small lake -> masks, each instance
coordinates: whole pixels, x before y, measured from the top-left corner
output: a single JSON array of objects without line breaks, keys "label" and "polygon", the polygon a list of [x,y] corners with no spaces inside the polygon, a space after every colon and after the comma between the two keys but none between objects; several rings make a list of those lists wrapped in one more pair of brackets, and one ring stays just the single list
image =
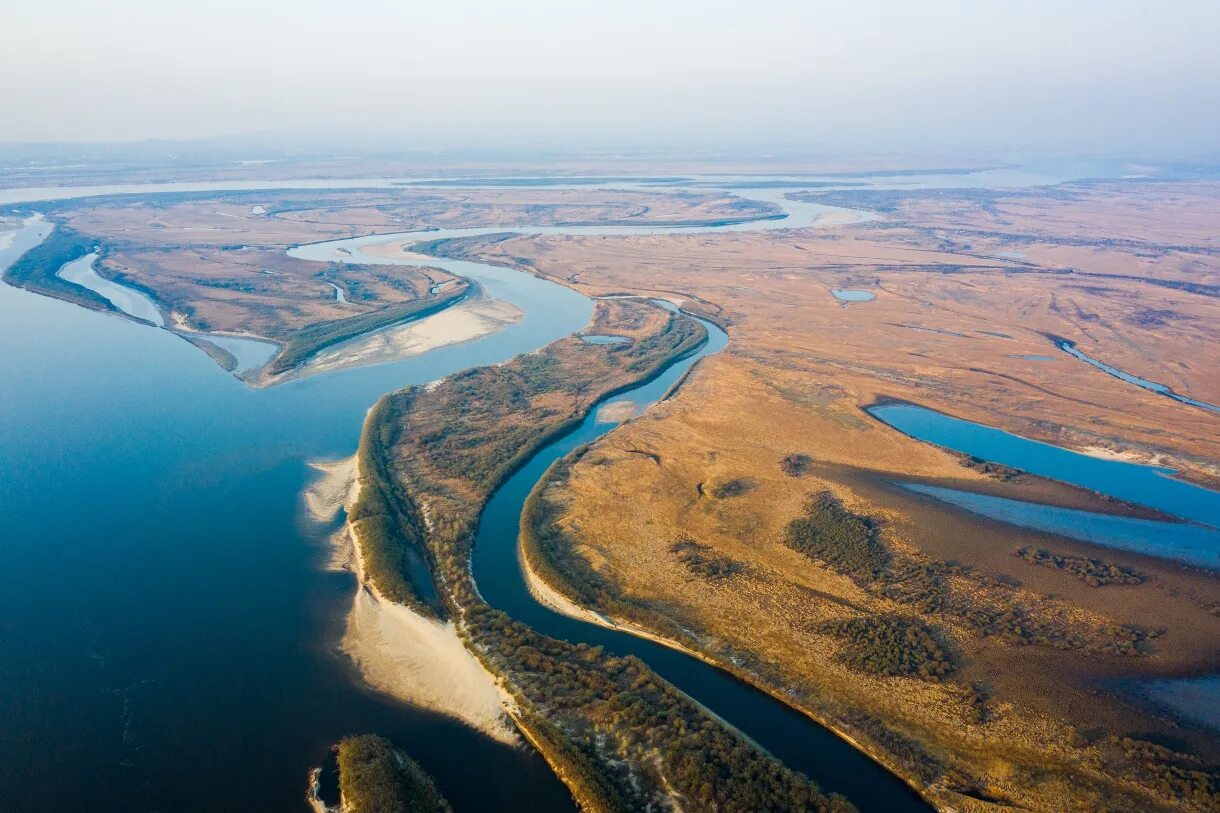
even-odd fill
[{"label": "small lake", "polygon": [[832,289],[831,292],[836,299],[846,302],[863,302],[875,300],[876,296],[872,292],[861,290],[839,289]]}]

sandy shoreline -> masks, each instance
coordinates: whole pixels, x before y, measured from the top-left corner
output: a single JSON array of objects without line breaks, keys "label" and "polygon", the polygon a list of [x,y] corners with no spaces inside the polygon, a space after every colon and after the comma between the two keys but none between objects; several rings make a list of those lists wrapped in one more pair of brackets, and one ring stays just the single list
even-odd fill
[{"label": "sandy shoreline", "polygon": [[519,739],[503,708],[500,691],[479,662],[466,650],[452,622],[443,623],[420,615],[405,606],[382,600],[368,586],[361,584],[355,594],[341,648],[359,669],[366,682],[375,689],[403,701],[452,716],[505,744],[517,744]]},{"label": "sandy shoreline", "polygon": [[475,340],[499,331],[522,320],[525,314],[513,304],[479,294],[421,319],[373,331],[317,353],[303,365],[285,374],[258,381],[260,387],[341,369],[399,361],[418,356],[440,348]]},{"label": "sandy shoreline", "polygon": [[[353,572],[358,582],[339,648],[350,658],[370,687],[404,702],[449,715],[505,744],[519,744],[519,737],[504,708],[504,695],[494,678],[466,648],[452,622],[442,622],[419,614],[407,607],[384,599],[365,579],[360,550],[352,527],[346,525],[332,536],[333,553],[328,567]],[[302,498],[309,517],[320,524],[333,520],[340,510],[351,506],[359,492],[358,457],[354,456],[340,460],[311,462],[320,475],[306,490]]]}]

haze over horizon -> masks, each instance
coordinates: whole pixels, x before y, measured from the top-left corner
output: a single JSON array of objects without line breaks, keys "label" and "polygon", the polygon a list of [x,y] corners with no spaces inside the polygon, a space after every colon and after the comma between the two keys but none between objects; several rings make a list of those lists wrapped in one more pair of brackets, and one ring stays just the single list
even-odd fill
[{"label": "haze over horizon", "polygon": [[358,0],[338,6],[314,1],[253,4],[224,0],[190,8],[120,0],[105,5],[64,0],[9,9],[0,36],[0,142],[196,139],[247,133],[291,133],[336,143],[394,143],[415,148],[513,146],[536,144],[705,144],[729,147],[799,144],[826,151],[922,151],[969,154],[1047,150],[1189,158],[1220,153],[1220,5],[1189,0],[1061,4],[1040,0],[1031,3],[883,2],[866,7],[844,2],[694,2],[593,4],[544,0],[512,11],[489,1],[453,6]]}]

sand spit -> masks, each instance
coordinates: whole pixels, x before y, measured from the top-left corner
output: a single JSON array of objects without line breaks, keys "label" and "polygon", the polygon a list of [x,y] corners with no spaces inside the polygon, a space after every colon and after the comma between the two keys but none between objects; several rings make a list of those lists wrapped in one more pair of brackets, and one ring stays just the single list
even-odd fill
[{"label": "sand spit", "polygon": [[[340,647],[360,671],[365,681],[373,688],[402,701],[452,716],[497,740],[511,745],[521,742],[502,705],[505,698],[495,680],[463,645],[452,622],[445,623],[417,614],[407,607],[384,599],[366,583],[358,545],[354,544],[350,527],[346,525],[332,536],[333,554],[326,567],[351,571],[357,576],[358,583]],[[309,516],[320,524],[332,520],[341,508],[351,507],[360,489],[357,456],[309,464],[321,474],[305,491],[304,502]]]},{"label": "sand spit", "polygon": [[357,590],[341,647],[357,666],[370,686],[400,700],[453,716],[501,742],[515,745],[519,739],[503,708],[501,695],[493,679],[467,650],[459,638],[452,622],[444,623],[421,616],[404,606],[380,599],[368,587],[361,585]]},{"label": "sand spit", "polygon": [[325,804],[320,797],[320,782],[321,768],[314,768],[309,772],[306,796],[306,801],[313,813],[342,813],[342,808],[339,806],[332,807]]},{"label": "sand spit", "polygon": [[343,368],[376,364],[418,356],[441,347],[473,340],[493,333],[522,320],[524,313],[513,304],[483,296],[476,296],[419,320],[373,332],[320,352],[300,368],[276,381],[307,376]]},{"label": "sand spit", "polygon": [[351,505],[354,500],[357,483],[356,455],[348,458],[330,461],[310,461],[309,466],[319,472],[320,476],[306,488],[304,495],[306,509],[311,518],[319,523],[325,523],[334,519],[340,509]]},{"label": "sand spit", "polygon": [[640,406],[631,401],[625,399],[604,404],[597,412],[596,419],[597,423],[621,423],[640,414]]}]

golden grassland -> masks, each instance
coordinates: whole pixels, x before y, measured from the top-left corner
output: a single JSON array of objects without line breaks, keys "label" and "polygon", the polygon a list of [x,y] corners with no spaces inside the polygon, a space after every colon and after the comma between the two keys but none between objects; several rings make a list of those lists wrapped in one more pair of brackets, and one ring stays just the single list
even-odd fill
[{"label": "golden grassland", "polygon": [[[284,250],[297,244],[382,232],[387,233],[445,227],[649,221],[678,222],[760,217],[773,210],[765,204],[751,204],[721,193],[533,190],[434,190],[406,189],[371,191],[269,191],[208,196],[179,195],[75,201],[61,204],[53,219],[102,246],[99,273],[142,290],[175,316],[174,323],[185,329],[245,334],[280,341],[296,332],[429,299],[433,286],[455,283],[453,276],[437,269],[321,263],[289,258]],[[347,301],[340,301],[333,286],[339,287]]]},{"label": "golden grassland", "polygon": [[[1107,687],[1138,677],[1212,673],[1220,663],[1220,583],[1212,574],[983,520],[901,490],[890,481],[899,477],[1113,513],[1132,509],[1030,476],[1006,482],[966,468],[958,457],[890,431],[860,408],[882,397],[902,398],[1061,445],[1167,462],[1203,482],[1214,482],[1220,465],[1220,417],[1133,387],[1058,352],[1045,333],[1077,340],[1086,352],[1197,397],[1211,397],[1220,349],[1205,337],[1220,335],[1220,299],[1206,291],[1151,283],[1207,280],[1216,260],[1199,216],[1134,225],[1127,218],[1149,203],[1123,204],[1121,186],[988,202],[932,196],[886,209],[886,224],[837,230],[625,238],[526,238],[461,247],[467,254],[517,263],[591,293],[629,291],[665,294],[730,326],[730,347],[704,362],[675,397],[603,438],[544,492],[542,519],[562,531],[580,564],[560,590],[576,596],[589,572],[609,586],[606,610],[629,608],[631,621],[696,649],[853,737],[894,770],[922,784],[942,808],[981,809],[1000,802],[1036,808],[1207,809],[1217,801],[1204,769],[1219,758],[1213,734],[1120,698]],[[871,583],[792,550],[784,540],[811,495],[824,489],[878,524],[880,538],[907,571],[943,566],[951,610],[924,607],[894,583]],[[947,681],[862,674],[841,661],[846,645],[827,622],[898,615],[918,617],[944,638],[960,665]],[[1013,249],[1006,236],[970,250],[920,221],[924,207],[947,207],[946,225],[1006,205],[1003,226],[1012,232],[1091,241],[1092,261],[1067,271],[997,255]],[[1144,583],[1093,587],[1073,574],[1013,555],[1026,546],[1127,567],[1147,576]],[[1137,186],[1136,196],[1160,196],[1220,211],[1220,189]],[[1018,633],[978,624],[977,618],[1016,608],[1023,614]],[[846,306],[830,297],[829,288],[868,288],[878,300]],[[798,452],[812,459],[803,477],[784,473],[782,459]],[[681,541],[693,541],[711,566],[692,567]],[[1146,269],[1154,243],[1178,246]],[[1054,361],[1024,361],[1023,354],[1053,355]],[[1078,277],[1106,273],[1103,285]]]},{"label": "golden grassland", "polygon": [[[1042,206],[1058,206],[1046,219],[1078,222],[1078,229],[1093,236],[1088,258],[1068,268],[997,256],[1011,247],[1006,236],[981,250],[976,238],[949,228],[924,227],[921,206],[949,206],[942,195],[914,199],[912,216],[886,210],[880,223],[833,229],[613,238],[530,237],[466,244],[463,252],[497,262],[513,263],[593,294],[618,291],[658,293],[731,325],[735,352],[762,366],[800,371],[849,393],[862,405],[884,395],[930,405],[955,415],[1080,450],[1113,452],[1146,462],[1162,462],[1201,482],[1220,482],[1220,417],[1122,382],[1057,351],[1048,335],[1071,339],[1092,356],[1196,398],[1220,402],[1220,342],[1220,290],[1164,287],[1187,277],[1205,282],[1220,272],[1220,261],[1207,236],[1192,226],[1166,233],[1159,244],[1144,240],[1118,244],[1103,228],[1112,196],[1084,190],[1085,202],[1049,194]],[[1187,184],[1190,200],[1220,218],[1220,188]],[[831,297],[831,288],[865,288],[877,294],[875,302],[844,304]],[[1007,227],[1013,235],[1036,235],[1040,220],[1027,225],[1015,213]],[[1125,263],[1152,263],[1152,254],[1162,254],[1152,268],[1118,273]],[[953,214],[974,209],[970,192]],[[861,202],[837,192],[829,203]],[[1052,361],[1027,360],[1023,355],[1052,355]],[[1168,196],[1181,187],[1154,185]]]},{"label": "golden grassland", "polygon": [[[677,396],[605,437],[572,466],[569,478],[543,492],[549,513],[580,557],[609,583],[616,599],[640,609],[631,622],[657,614],[653,629],[709,655],[856,739],[902,775],[927,785],[930,797],[942,806],[971,807],[958,790],[1040,809],[1107,804],[1136,809],[1145,794],[1107,765],[1105,735],[1156,732],[1211,760],[1218,756],[1208,737],[1096,692],[1100,680],[1204,671],[1220,663],[1220,621],[1212,611],[1220,597],[1217,580],[1169,564],[999,525],[924,500],[890,485],[887,477],[900,474],[1027,498],[1057,489],[1044,481],[1001,485],[966,470],[954,456],[910,441],[861,415],[850,398],[728,356],[710,359]],[[825,489],[879,522],[885,543],[902,555],[962,566],[948,580],[957,599],[984,611],[1023,607],[1036,630],[1047,630],[1057,645],[1019,644],[1003,633],[984,633],[954,612],[927,612],[907,600],[894,600],[786,546],[784,536],[811,493]],[[923,617],[948,637],[963,666],[950,682],[864,675],[836,662],[841,643],[819,628],[826,621],[895,613]],[[1141,585],[1092,588],[1069,573],[1031,564],[1013,554],[1028,545],[1129,564],[1149,578]],[[673,552],[676,540],[691,539],[744,567],[724,579],[700,577]],[[1149,654],[1105,654],[1126,636],[1127,624],[1154,632]],[[794,478],[780,468],[784,456],[804,452],[815,460],[807,474]],[[1105,510],[1110,504],[1080,492],[1062,491],[1060,503]],[[745,480],[745,493],[716,498],[717,485]]]}]

